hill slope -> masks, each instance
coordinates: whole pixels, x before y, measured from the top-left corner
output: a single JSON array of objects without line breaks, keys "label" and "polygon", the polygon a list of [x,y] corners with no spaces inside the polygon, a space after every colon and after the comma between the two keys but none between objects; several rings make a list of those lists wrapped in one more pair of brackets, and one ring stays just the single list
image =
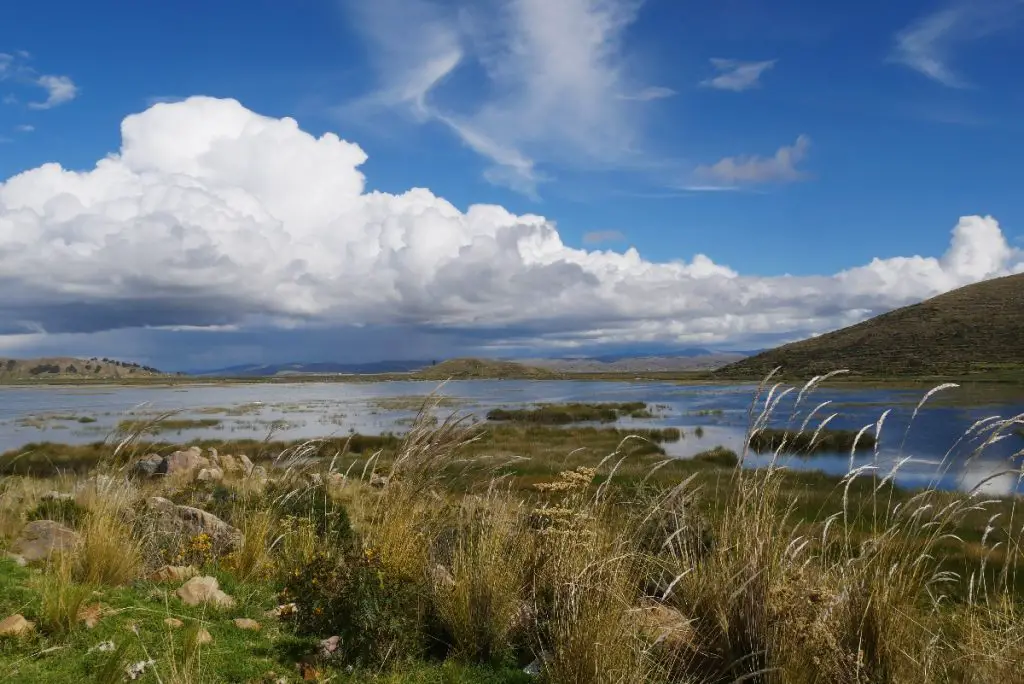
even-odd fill
[{"label": "hill slope", "polygon": [[61,357],[48,357],[46,358],[24,359],[0,358],[0,382],[49,381],[56,379],[105,379],[158,377],[166,375],[157,369],[137,364],[110,359]]},{"label": "hill slope", "polygon": [[806,377],[842,368],[861,375],[875,377],[956,376],[1024,370],[1024,273],[991,280],[964,287],[916,304],[889,312],[855,325],[813,338],[785,345],[718,369],[714,375],[724,378],[761,378],[779,365],[786,377]]}]

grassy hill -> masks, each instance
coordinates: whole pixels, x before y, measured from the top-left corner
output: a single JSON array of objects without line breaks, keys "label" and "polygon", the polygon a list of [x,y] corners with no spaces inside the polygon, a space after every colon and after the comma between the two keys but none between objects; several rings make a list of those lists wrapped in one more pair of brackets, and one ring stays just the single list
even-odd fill
[{"label": "grassy hill", "polygon": [[1024,274],[990,280],[964,287],[916,304],[892,311],[855,325],[813,338],[785,345],[720,368],[714,374],[721,378],[761,378],[780,365],[784,377],[806,377],[842,368],[860,376],[876,378],[943,377],[972,377],[992,379],[1024,379]]},{"label": "grassy hill", "polygon": [[104,358],[49,357],[29,359],[0,358],[0,382],[12,382],[51,381],[57,379],[80,380],[96,380],[150,378],[167,375],[157,369],[139,364]]},{"label": "grassy hill", "polygon": [[507,361],[469,358],[462,359],[451,359],[423,369],[412,374],[413,378],[425,380],[466,379],[557,379],[560,375],[552,371]]}]

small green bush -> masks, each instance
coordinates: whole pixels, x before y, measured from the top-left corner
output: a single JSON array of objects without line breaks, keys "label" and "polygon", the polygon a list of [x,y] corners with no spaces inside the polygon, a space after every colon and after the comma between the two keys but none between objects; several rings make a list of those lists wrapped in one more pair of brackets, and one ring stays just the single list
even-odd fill
[{"label": "small green bush", "polygon": [[313,524],[317,535],[327,544],[347,551],[353,545],[354,537],[348,514],[343,505],[333,499],[323,484],[289,488],[281,484],[269,487],[265,495],[269,498],[273,509],[283,518],[290,516],[310,520]]},{"label": "small green bush", "polygon": [[389,577],[377,559],[370,552],[360,552],[353,547],[346,553],[333,553],[329,550],[318,552],[310,561],[288,575],[280,598],[296,604],[295,625],[297,632],[302,635],[339,636],[342,641],[336,656],[348,664],[365,667],[379,667],[419,657],[426,652],[424,594],[419,587],[407,581],[399,581]]},{"label": "small green bush", "polygon": [[72,527],[78,527],[85,518],[87,511],[72,499],[47,499],[40,502],[37,506],[27,513],[27,521],[44,520],[53,520]]}]

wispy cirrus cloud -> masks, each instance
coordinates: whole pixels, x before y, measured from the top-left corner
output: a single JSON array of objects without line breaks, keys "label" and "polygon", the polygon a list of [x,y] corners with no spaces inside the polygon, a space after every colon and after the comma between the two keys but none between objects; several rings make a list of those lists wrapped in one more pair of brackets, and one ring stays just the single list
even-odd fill
[{"label": "wispy cirrus cloud", "polygon": [[970,81],[959,73],[952,65],[957,48],[965,44],[987,38],[1011,28],[1024,16],[1024,0],[956,0],[941,9],[918,19],[896,34],[893,47],[886,61],[905,66],[944,86],[952,88],[966,88],[971,86]]},{"label": "wispy cirrus cloud", "polygon": [[17,132],[24,133],[35,132],[35,126],[28,124],[15,125],[15,129]]},{"label": "wispy cirrus cloud", "polygon": [[[638,0],[514,0],[498,5],[459,0],[444,5],[427,0],[363,2],[349,0],[351,11],[369,46],[378,74],[378,88],[341,110],[349,114],[383,106],[403,107],[419,120],[442,122],[466,145],[491,163],[484,175],[490,181],[532,196],[546,175],[537,169],[540,164],[562,164],[578,167],[620,168],[638,162],[642,140],[644,104],[674,95],[674,90],[660,86],[641,86],[631,74],[621,41],[642,3]],[[459,87],[456,93],[444,87],[463,73],[475,69],[485,77],[484,87]]]},{"label": "wispy cirrus cloud", "polygon": [[700,82],[700,85],[717,89],[739,92],[759,86],[761,76],[775,65],[778,60],[752,61],[743,61],[735,59],[713,58],[709,60],[716,71],[716,75]]},{"label": "wispy cirrus cloud", "polygon": [[677,95],[676,91],[670,88],[659,86],[650,86],[642,89],[633,93],[623,94],[619,96],[620,99],[638,101],[644,102],[668,98]]},{"label": "wispy cirrus cloud", "polygon": [[810,137],[801,134],[792,145],[780,147],[772,157],[745,155],[726,157],[711,165],[700,165],[693,174],[698,178],[716,183],[709,185],[692,185],[688,189],[717,190],[726,190],[749,184],[784,183],[799,181],[807,177],[806,173],[797,167],[806,158],[810,145]]}]

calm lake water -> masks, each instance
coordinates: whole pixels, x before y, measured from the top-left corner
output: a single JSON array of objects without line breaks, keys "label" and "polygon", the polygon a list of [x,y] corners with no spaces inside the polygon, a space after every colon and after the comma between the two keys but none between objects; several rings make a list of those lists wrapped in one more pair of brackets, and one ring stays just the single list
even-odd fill
[{"label": "calm lake water", "polygon": [[[297,439],[343,435],[350,431],[366,434],[404,431],[415,414],[415,400],[439,388],[437,383],[396,381],[376,383],[325,383],[200,385],[165,387],[0,387],[0,453],[34,442],[88,443],[105,439],[123,419],[142,419],[164,411],[180,411],[173,419],[219,419],[217,426],[160,433],[159,439],[178,442],[200,439],[265,438],[273,426],[276,439]],[[876,421],[885,409],[892,409],[884,424],[877,465],[883,475],[906,456],[895,478],[903,485],[969,489],[986,480],[984,490],[996,495],[1023,490],[1015,473],[999,473],[1019,465],[1024,439],[1016,434],[986,448],[980,456],[969,458],[978,441],[956,443],[974,421],[992,416],[1011,417],[1024,414],[1024,400],[973,406],[925,406],[907,431],[912,412],[924,392],[899,390],[821,389],[803,401],[794,424],[798,427],[811,409],[824,400],[833,401],[811,423],[812,427],[832,412],[840,413],[828,427],[855,430]],[[719,445],[741,452],[756,385],[684,386],[668,383],[557,381],[476,381],[450,381],[437,392],[450,400],[439,412],[443,415],[455,411],[483,417],[491,407],[512,407],[544,402],[601,402],[642,401],[659,408],[656,419],[621,421],[620,427],[680,427],[687,435],[681,442],[664,445],[671,456],[683,458]],[[785,457],[786,466],[845,475],[851,464],[849,453],[830,453],[809,458]],[[776,413],[773,426],[783,427],[793,414],[793,401],[785,401]],[[875,457],[870,451],[856,456],[853,467],[871,463]],[[768,462],[770,454],[750,458],[753,467]],[[703,431],[701,438],[693,434],[698,425]],[[940,467],[945,457],[952,467]]]}]

